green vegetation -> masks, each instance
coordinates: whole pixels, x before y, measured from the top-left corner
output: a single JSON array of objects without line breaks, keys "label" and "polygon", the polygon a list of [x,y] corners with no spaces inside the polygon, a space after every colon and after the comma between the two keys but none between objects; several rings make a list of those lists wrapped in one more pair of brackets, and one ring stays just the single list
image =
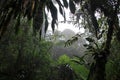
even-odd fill
[{"label": "green vegetation", "polygon": [[[22,28],[19,30],[19,34],[14,34],[14,30],[15,31],[13,26],[12,23],[10,27],[9,25],[9,30],[5,33],[3,38],[0,41],[0,74],[0,80],[33,80],[46,80],[48,78],[50,69],[50,63],[51,61],[49,49],[50,49],[51,43],[44,40],[40,40],[40,39],[34,36],[32,36],[32,32],[30,30],[32,29],[28,29],[27,32],[23,26],[19,26]],[[26,28],[31,26],[27,25],[26,24]],[[29,32],[31,33],[28,33]]]},{"label": "green vegetation", "polygon": [[114,39],[112,42],[113,47],[112,45],[111,49],[112,53],[109,57],[108,62],[106,65],[106,70],[107,78],[106,76],[107,80],[116,80],[120,79],[120,74],[119,76],[120,72],[120,66],[119,68],[120,64],[120,53],[119,48],[120,50],[120,44],[118,40]]},{"label": "green vegetation", "polygon": [[[0,80],[120,80],[120,51],[119,52],[120,46],[120,0],[0,0]],[[56,32],[54,35],[48,34],[48,41],[45,37],[48,27],[50,22],[53,34],[59,21],[58,16],[58,11],[63,17],[64,21],[59,22],[64,22],[73,23],[74,26],[78,26],[80,29],[83,28],[85,29],[85,33],[81,34],[81,33],[76,34],[70,39],[67,38],[71,32],[67,34],[67,36],[62,37],[62,34],[59,35],[60,32]],[[55,46],[59,52],[63,50],[67,49],[72,53],[78,53],[74,51],[75,49],[79,50],[81,55],[76,56],[76,55],[72,56],[66,55],[58,56],[55,60],[52,55],[55,51],[50,50]],[[70,19],[72,20],[67,20],[66,15],[66,8],[71,12]],[[81,41],[85,42],[85,44],[76,43],[81,40],[80,38],[84,38]],[[63,43],[66,41],[65,38],[68,40],[65,45],[67,48],[63,48]],[[74,47],[69,48],[67,47],[75,43]],[[48,15],[50,13],[51,15],[51,22]],[[65,52],[61,53],[65,55]]]},{"label": "green vegetation", "polygon": [[[85,44],[83,45],[87,48],[86,53],[86,54],[81,57],[79,56],[68,57],[70,56],[64,54],[64,55],[59,56],[55,62],[51,55],[52,54],[50,50],[53,45],[61,46],[61,43],[63,44],[63,42],[58,42],[59,40],[57,42],[60,44],[55,44],[51,41],[47,41],[44,39],[40,39],[40,37],[38,36],[33,36],[33,34],[32,27],[28,29],[31,25],[25,21],[23,21],[20,27],[19,33],[15,34],[15,31],[14,24],[11,24],[8,29],[8,30],[4,35],[0,41],[0,65],[0,80],[9,80],[7,79],[14,80],[56,80],[67,79],[69,80],[69,78],[73,80],[87,80],[91,68],[89,67],[94,63],[90,62],[89,64],[86,64],[85,56],[90,55],[88,54],[96,55],[95,52],[98,53],[104,48],[102,44],[100,43],[95,42],[95,40],[91,38],[86,38],[87,41],[91,43],[89,44]],[[118,40],[117,40],[115,36],[114,39],[112,41],[112,46],[110,50],[111,50],[112,54],[109,56],[108,61],[106,65],[106,80],[116,80],[120,78],[119,74],[120,72],[119,64],[120,60],[120,56],[119,51],[120,45]],[[26,24],[25,27],[24,26],[23,28],[24,24]]]},{"label": "green vegetation", "polygon": [[85,68],[85,65],[78,64],[72,61],[72,59],[76,59],[75,58],[71,58],[66,55],[63,55],[59,57],[58,62],[59,66],[61,64],[69,64],[71,68],[75,71],[76,75],[80,78],[79,79],[81,78],[82,80],[86,80],[88,75],[89,71],[87,68],[86,66]]}]

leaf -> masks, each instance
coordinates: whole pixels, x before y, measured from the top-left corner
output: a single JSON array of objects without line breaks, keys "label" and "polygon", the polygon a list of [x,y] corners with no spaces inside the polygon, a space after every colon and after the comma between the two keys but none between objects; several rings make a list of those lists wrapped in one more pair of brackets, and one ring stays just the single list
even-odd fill
[{"label": "leaf", "polygon": [[16,22],[15,27],[15,33],[18,34],[20,23],[20,17],[21,19],[20,13],[19,15]]},{"label": "leaf", "polygon": [[50,5],[49,6],[52,18],[55,20],[57,20],[57,9],[52,2],[53,1],[50,1]]},{"label": "leaf", "polygon": [[101,39],[103,34],[105,31],[106,30],[102,30],[102,32],[98,35],[98,39]]},{"label": "leaf", "polygon": [[55,25],[56,21],[53,19],[51,24],[52,30],[53,32],[55,29]]},{"label": "leaf", "polygon": [[93,50],[95,48],[91,45],[86,44],[82,45],[87,48],[85,49]]},{"label": "leaf", "polygon": [[48,28],[48,21],[46,13],[45,14],[45,34]]},{"label": "leaf", "polygon": [[75,36],[73,39],[73,42],[76,42],[78,39],[79,38]]},{"label": "leaf", "polygon": [[59,6],[59,10],[62,16],[63,15],[64,16],[63,10],[61,6]]},{"label": "leaf", "polygon": [[79,0],[74,0],[75,3],[79,3],[81,1]]},{"label": "leaf", "polygon": [[10,11],[6,17],[4,18],[6,18],[4,22],[3,22],[1,27],[2,29],[0,33],[0,37],[4,34],[7,29],[8,26],[11,20],[11,19],[13,12],[14,11]]},{"label": "leaf", "polygon": [[86,48],[89,49],[94,49],[93,46],[90,45]]},{"label": "leaf", "polygon": [[74,55],[75,59],[76,58],[78,59],[76,60],[77,59],[71,60],[77,63],[82,65],[83,64],[85,63],[84,57],[86,56],[82,56],[82,57]]},{"label": "leaf", "polygon": [[63,7],[63,6],[60,1],[61,0],[57,0],[55,1],[59,4],[58,5]]},{"label": "leaf", "polygon": [[65,8],[68,8],[68,4],[67,0],[63,0],[63,5],[64,3]]},{"label": "leaf", "polygon": [[97,49],[99,49],[99,45],[98,44],[94,42],[95,45]]},{"label": "leaf", "polygon": [[77,34],[70,39],[65,42],[65,47],[71,45],[77,41],[78,41],[79,37],[81,37],[82,34],[80,35],[81,34]]},{"label": "leaf", "polygon": [[72,59],[71,61],[76,62],[74,63],[81,64],[82,66],[81,62],[80,62],[76,60]]},{"label": "leaf", "polygon": [[76,9],[75,6],[74,2],[71,0],[69,0],[69,6],[71,13],[73,13],[74,14]]},{"label": "leaf", "polygon": [[87,47],[88,47],[88,44],[85,44],[82,46]]},{"label": "leaf", "polygon": [[91,38],[86,38],[86,40],[90,42],[94,42],[95,41]]},{"label": "leaf", "polygon": [[93,12],[91,12],[90,16],[91,14],[91,17],[92,23],[94,27],[95,31],[96,38],[97,36],[98,38],[99,26],[99,25],[95,16]]},{"label": "leaf", "polygon": [[65,47],[71,45],[72,43],[72,41],[71,40],[67,40],[65,43]]}]

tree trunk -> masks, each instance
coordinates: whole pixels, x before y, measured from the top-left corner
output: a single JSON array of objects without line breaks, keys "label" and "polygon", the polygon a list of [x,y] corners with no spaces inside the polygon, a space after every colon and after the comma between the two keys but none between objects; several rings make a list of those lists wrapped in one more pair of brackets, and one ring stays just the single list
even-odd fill
[{"label": "tree trunk", "polygon": [[117,15],[117,9],[119,4],[115,6],[117,7],[116,8],[111,15],[107,16],[108,20],[107,21],[108,25],[108,29],[107,38],[105,44],[104,50],[100,52],[98,53],[100,54],[96,54],[94,58],[95,62],[95,63],[92,64],[91,67],[88,77],[88,79],[86,80],[106,80],[106,76],[105,71],[106,66],[105,66],[107,62],[107,57],[109,56],[110,52],[110,47],[113,33],[114,29],[114,27],[117,25],[115,25],[118,21],[117,17],[118,19]]},{"label": "tree trunk", "polygon": [[94,56],[95,61],[96,62],[92,64],[89,75],[87,80],[106,80],[105,77],[106,77],[105,70],[105,66],[107,62],[107,57],[109,56],[110,52],[110,46],[112,38],[113,32],[113,26],[114,22],[115,21],[112,20],[108,21],[109,28],[108,29],[107,38],[105,47],[103,51],[99,52],[99,54],[96,53],[95,58]]},{"label": "tree trunk", "polygon": [[[101,53],[100,51],[100,54],[95,56],[95,61],[97,62],[93,63],[92,63],[89,75],[87,80],[106,80],[105,77],[106,76],[105,71],[105,66],[107,62],[107,56],[103,54],[106,54],[106,51],[102,51]],[[107,51],[107,55],[109,52],[110,51]]]}]

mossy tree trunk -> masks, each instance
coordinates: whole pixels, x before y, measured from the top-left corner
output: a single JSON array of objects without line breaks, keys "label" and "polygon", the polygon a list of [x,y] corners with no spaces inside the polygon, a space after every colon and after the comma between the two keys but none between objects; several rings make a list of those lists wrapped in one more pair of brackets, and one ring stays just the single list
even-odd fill
[{"label": "mossy tree trunk", "polygon": [[107,18],[108,27],[107,40],[106,38],[105,46],[103,50],[100,50],[102,51],[98,53],[100,54],[96,54],[94,58],[95,62],[95,63],[92,64],[91,67],[88,77],[88,79],[86,80],[106,80],[106,74],[105,70],[107,61],[107,57],[108,57],[110,53],[110,49],[112,37],[114,32],[115,27],[119,27],[117,26],[118,24],[117,9],[117,5],[115,10],[112,11],[114,12],[111,12],[111,14],[107,16],[108,20]]}]

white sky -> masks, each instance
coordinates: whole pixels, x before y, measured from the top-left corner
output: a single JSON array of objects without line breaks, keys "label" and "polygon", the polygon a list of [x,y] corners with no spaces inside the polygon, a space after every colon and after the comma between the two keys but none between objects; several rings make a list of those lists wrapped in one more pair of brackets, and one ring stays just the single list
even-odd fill
[{"label": "white sky", "polygon": [[84,29],[83,28],[79,29],[78,27],[73,26],[72,22],[71,24],[65,23],[60,23],[58,26],[57,30],[64,31],[62,30],[68,29],[72,30],[76,33],[80,32],[83,33],[84,31]]}]

